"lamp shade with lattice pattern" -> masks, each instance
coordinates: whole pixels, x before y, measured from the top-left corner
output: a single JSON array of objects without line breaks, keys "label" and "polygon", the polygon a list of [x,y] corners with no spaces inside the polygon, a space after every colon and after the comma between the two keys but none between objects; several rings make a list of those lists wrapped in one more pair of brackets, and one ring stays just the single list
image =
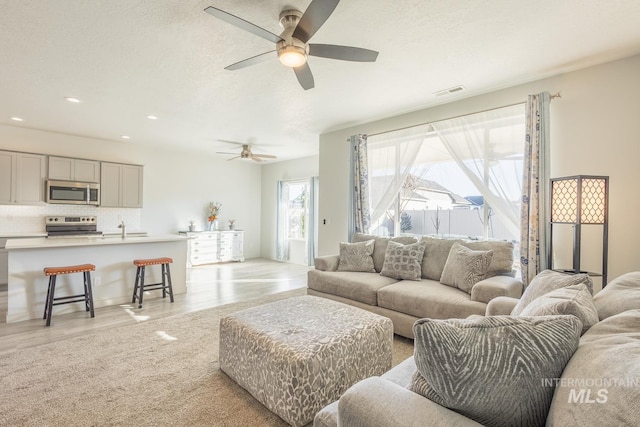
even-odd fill
[{"label": "lamp shade with lattice pattern", "polygon": [[608,200],[608,176],[590,176],[580,175],[575,176],[551,179],[551,223],[597,224],[605,224],[607,220]]}]

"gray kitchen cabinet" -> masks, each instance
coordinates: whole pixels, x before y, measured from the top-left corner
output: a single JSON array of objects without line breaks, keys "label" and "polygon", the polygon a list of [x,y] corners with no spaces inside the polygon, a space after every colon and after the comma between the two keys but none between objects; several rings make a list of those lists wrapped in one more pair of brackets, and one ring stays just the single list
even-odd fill
[{"label": "gray kitchen cabinet", "polygon": [[114,163],[101,162],[101,178],[100,182],[101,186],[101,206],[107,207],[141,208],[143,203],[143,167],[138,165],[133,165]]},{"label": "gray kitchen cabinet", "polygon": [[48,179],[98,183],[100,181],[100,162],[92,160],[68,158],[62,157],[49,156],[48,163]]},{"label": "gray kitchen cabinet", "polygon": [[0,151],[0,204],[20,204],[24,205],[33,204],[39,204],[44,202],[44,182],[46,170],[46,156],[28,153]]}]

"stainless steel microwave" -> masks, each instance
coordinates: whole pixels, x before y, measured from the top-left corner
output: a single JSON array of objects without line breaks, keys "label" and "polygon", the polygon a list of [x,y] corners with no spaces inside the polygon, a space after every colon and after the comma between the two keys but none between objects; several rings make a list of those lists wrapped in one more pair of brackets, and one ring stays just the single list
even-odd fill
[{"label": "stainless steel microwave", "polygon": [[67,204],[96,205],[100,205],[100,184],[96,183],[78,182],[68,181],[46,180],[46,202],[52,204]]}]

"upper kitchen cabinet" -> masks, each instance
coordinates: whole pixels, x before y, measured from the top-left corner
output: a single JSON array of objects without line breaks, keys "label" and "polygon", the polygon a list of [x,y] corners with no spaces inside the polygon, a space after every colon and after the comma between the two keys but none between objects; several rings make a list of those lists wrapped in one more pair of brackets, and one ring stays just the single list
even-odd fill
[{"label": "upper kitchen cabinet", "polygon": [[27,153],[0,151],[0,204],[38,204],[44,202],[44,183],[46,172],[46,156]]},{"label": "upper kitchen cabinet", "polygon": [[49,156],[48,165],[48,179],[98,183],[100,181],[100,162],[91,160],[69,158]]},{"label": "upper kitchen cabinet", "polygon": [[143,200],[143,166],[101,162],[101,206],[108,207],[141,208]]}]

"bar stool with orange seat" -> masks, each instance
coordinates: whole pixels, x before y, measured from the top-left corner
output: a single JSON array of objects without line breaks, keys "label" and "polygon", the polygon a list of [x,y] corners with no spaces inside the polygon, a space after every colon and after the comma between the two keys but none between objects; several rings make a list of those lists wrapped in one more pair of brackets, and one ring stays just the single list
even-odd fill
[{"label": "bar stool with orange seat", "polygon": [[[50,267],[44,268],[44,274],[49,277],[49,282],[45,306],[43,319],[46,319],[46,327],[51,325],[52,309],[54,305],[59,305],[80,302],[85,302],[86,311],[90,311],[91,318],[95,317],[92,293],[90,272],[95,270],[95,265],[91,264],[83,264],[79,265],[58,267]],[[55,290],[57,275],[72,274],[74,273],[83,273],[84,281],[84,293],[76,295],[59,297],[55,297]]]},{"label": "bar stool with orange seat", "polygon": [[[138,308],[142,308],[143,300],[143,294],[145,290],[158,290],[162,289],[162,296],[164,299],[168,293],[172,304],[174,300],[169,264],[173,262],[172,258],[166,257],[160,257],[162,258],[144,259],[138,259],[133,261],[133,264],[137,267],[135,283],[132,300],[133,304],[138,298]],[[157,283],[149,284],[145,285],[144,281],[145,277],[145,267],[151,265],[161,265],[162,275],[162,281]]]}]

